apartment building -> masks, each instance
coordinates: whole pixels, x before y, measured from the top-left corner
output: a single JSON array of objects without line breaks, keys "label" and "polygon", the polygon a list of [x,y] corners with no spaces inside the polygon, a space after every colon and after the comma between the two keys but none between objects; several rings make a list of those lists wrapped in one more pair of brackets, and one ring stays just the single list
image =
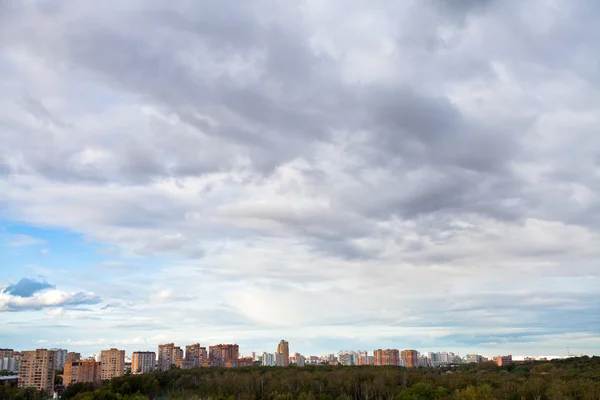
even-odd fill
[{"label": "apartment building", "polygon": [[53,348],[49,350],[55,351],[56,355],[56,359],[55,369],[58,370],[63,370],[64,366],[67,361],[68,354],[68,350],[65,349]]},{"label": "apartment building", "polygon": [[206,347],[203,347],[198,344],[194,344],[192,345],[187,345],[185,349],[185,357],[184,368],[195,368],[200,367],[204,365],[208,357],[207,351]]},{"label": "apartment building", "polygon": [[400,366],[400,355],[399,350],[395,349],[387,349],[385,350],[379,349],[375,350],[373,357],[375,366],[383,366],[387,365]]},{"label": "apartment building", "polygon": [[225,367],[236,367],[238,362],[239,354],[239,346],[236,344],[217,344],[219,345],[209,346],[209,356],[207,362],[204,364],[208,366]]},{"label": "apartment building", "polygon": [[150,372],[154,370],[156,361],[156,352],[133,352],[131,360],[131,370],[132,374],[141,374]]},{"label": "apartment building", "polygon": [[67,358],[66,362],[73,362],[80,361],[81,359],[81,354],[76,352],[70,352],[67,354]]},{"label": "apartment building", "polygon": [[13,349],[0,349],[0,359],[9,358],[14,358],[14,353],[15,353]]},{"label": "apartment building", "polygon": [[409,368],[415,368],[419,366],[419,361],[418,352],[415,350],[403,350],[401,353],[401,359],[405,361],[405,366]]},{"label": "apartment building", "polygon": [[282,355],[281,360],[282,366],[286,367],[289,366],[289,344],[286,340],[281,340],[279,344],[278,343],[277,352],[277,353]]},{"label": "apartment building", "polygon": [[495,356],[493,357],[493,361],[497,363],[498,366],[507,365],[512,363],[512,355],[508,355],[506,356]]},{"label": "apartment building", "polygon": [[23,388],[26,387],[31,387],[50,395],[53,391],[55,373],[55,361],[56,352],[45,349],[38,349],[33,351],[21,351],[20,358],[19,379],[18,386]]},{"label": "apartment building", "polygon": [[158,345],[158,369],[163,371],[169,369],[173,365],[177,366],[182,367],[183,361],[183,350],[179,346],[175,346],[174,343],[167,343],[169,344]]},{"label": "apartment building", "polygon": [[110,380],[116,377],[122,376],[124,375],[125,359],[125,351],[112,348],[109,350],[102,350],[100,355],[101,363],[101,380]]},{"label": "apartment building", "polygon": [[96,361],[93,359],[87,359],[78,361],[66,362],[64,366],[63,383],[66,386],[77,383],[88,382],[99,384],[102,380],[102,367],[101,363]]}]

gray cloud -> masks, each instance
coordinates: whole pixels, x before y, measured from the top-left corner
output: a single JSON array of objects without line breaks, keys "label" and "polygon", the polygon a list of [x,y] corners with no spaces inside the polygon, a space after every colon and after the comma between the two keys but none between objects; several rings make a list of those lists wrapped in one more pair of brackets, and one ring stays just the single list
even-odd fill
[{"label": "gray cloud", "polygon": [[27,278],[20,279],[16,284],[12,284],[3,289],[3,293],[6,293],[14,296],[23,297],[32,297],[36,293],[43,290],[48,289],[54,289],[56,286],[48,283],[44,281],[40,281]]},{"label": "gray cloud", "polygon": [[[367,320],[400,336],[403,324],[423,336],[434,320],[449,340],[486,344],[499,339],[484,328],[502,321],[505,331],[523,329],[513,340],[554,340],[538,336],[542,328],[558,335],[570,333],[553,323],[571,302],[589,304],[587,309],[573,309],[569,322],[593,333],[598,305],[589,296],[598,277],[598,240],[600,228],[598,106],[598,3],[591,1],[568,2],[554,9],[543,2],[490,1],[424,2],[359,1],[306,2],[292,7],[267,0],[175,2],[148,1],[138,4],[109,1],[100,10],[93,1],[0,3],[0,140],[0,211],[9,219],[64,228],[113,247],[121,283],[101,274],[102,262],[92,271],[75,272],[103,296],[123,301],[102,318],[124,318],[132,311],[156,315],[140,304],[167,287],[180,287],[175,296],[166,296],[160,312],[170,316],[181,302],[209,303],[207,310],[190,305],[202,318],[230,324],[236,320],[268,327],[275,323],[264,315],[282,316],[277,330],[303,320],[306,326],[336,325],[363,326]],[[5,301],[13,310],[100,301],[96,295],[76,294],[27,306]],[[471,338],[459,333],[474,320],[480,331]],[[332,311],[311,313],[324,298]],[[319,335],[332,335],[339,331],[324,327]],[[95,318],[106,309],[84,311]],[[159,314],[149,326],[161,326]]]}]

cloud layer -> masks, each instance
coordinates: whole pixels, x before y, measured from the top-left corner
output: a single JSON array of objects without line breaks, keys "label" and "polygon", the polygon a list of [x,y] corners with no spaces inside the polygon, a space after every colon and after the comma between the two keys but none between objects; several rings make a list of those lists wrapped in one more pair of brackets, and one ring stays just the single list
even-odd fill
[{"label": "cloud layer", "polygon": [[[347,1],[303,1],[292,6],[268,0],[238,1],[103,2],[33,1],[0,3],[0,211],[5,219],[80,233],[87,242],[105,245],[106,261],[62,275],[67,280],[78,280],[110,302],[111,308],[82,311],[91,326],[102,320],[97,338],[71,338],[73,343],[119,341],[164,335],[193,341],[196,326],[204,328],[203,339],[231,338],[257,347],[286,333],[309,349],[320,351],[334,340],[373,344],[391,339],[397,346],[556,350],[575,337],[595,338],[600,332],[598,288],[600,244],[600,124],[598,91],[600,54],[597,49],[599,5],[593,1]],[[94,295],[48,291],[21,300],[5,288],[3,309],[33,308],[32,303],[58,307],[98,300]],[[124,325],[131,325],[128,338],[117,337]],[[187,330],[167,323],[174,320],[186,321]],[[15,326],[31,330],[30,322],[20,319]],[[68,312],[48,317],[69,321]],[[596,348],[591,340],[582,351]]]},{"label": "cloud layer", "polygon": [[28,278],[24,278],[15,284],[9,285],[0,291],[0,312],[5,311],[29,311],[40,310],[46,308],[56,308],[61,307],[70,308],[85,305],[97,304],[101,302],[101,298],[92,293],[76,292],[71,293],[59,290],[55,286],[43,281],[38,281]]}]

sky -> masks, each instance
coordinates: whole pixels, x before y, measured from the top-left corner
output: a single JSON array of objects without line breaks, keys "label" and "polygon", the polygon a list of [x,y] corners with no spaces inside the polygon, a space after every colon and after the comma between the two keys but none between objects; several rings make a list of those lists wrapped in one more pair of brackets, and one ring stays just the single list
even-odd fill
[{"label": "sky", "polygon": [[115,346],[130,351],[155,350],[158,343],[192,344],[239,343],[241,353],[275,351],[280,338],[290,341],[290,351],[311,355],[354,349],[396,348],[467,353],[529,355],[600,354],[600,63],[600,2],[593,0],[401,0],[246,0],[105,0],[0,0],[0,346],[22,350],[56,346],[89,354]]}]

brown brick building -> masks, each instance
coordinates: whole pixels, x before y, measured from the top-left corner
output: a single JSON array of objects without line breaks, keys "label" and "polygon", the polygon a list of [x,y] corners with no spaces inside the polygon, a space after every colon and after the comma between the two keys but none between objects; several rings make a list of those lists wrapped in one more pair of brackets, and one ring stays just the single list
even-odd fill
[{"label": "brown brick building", "polygon": [[391,365],[396,366],[400,366],[400,355],[399,350],[395,349],[389,349],[385,350],[379,349],[374,351],[374,365],[377,366]]},{"label": "brown brick building", "polygon": [[239,355],[239,346],[236,344],[218,344],[220,345],[210,346],[209,349],[209,356],[207,362],[205,362],[205,366],[226,367],[237,367]]},{"label": "brown brick building", "polygon": [[124,375],[125,357],[125,351],[113,348],[109,350],[101,350],[101,380],[110,380],[116,377],[122,376]]},{"label": "brown brick building", "polygon": [[22,351],[20,357],[19,380],[18,387],[31,387],[50,395],[53,391],[55,372],[56,352],[44,349],[40,349],[33,351]]},{"label": "brown brick building", "polygon": [[183,360],[183,350],[179,346],[175,346],[174,343],[169,343],[167,344],[159,345],[158,350],[158,370],[168,370],[172,364],[182,368]]},{"label": "brown brick building", "polygon": [[186,346],[185,353],[185,357],[184,368],[195,368],[204,366],[208,356],[206,347],[203,347],[198,344],[195,344]]},{"label": "brown brick building", "polygon": [[401,357],[405,362],[406,367],[410,368],[414,368],[419,366],[418,353],[416,350],[403,350],[401,354]]},{"label": "brown brick building", "polygon": [[92,359],[69,362],[64,365],[63,384],[66,386],[77,383],[85,382],[100,383],[102,379],[101,363]]},{"label": "brown brick building", "polygon": [[15,353],[13,349],[0,349],[0,359],[7,358],[13,358]]},{"label": "brown brick building", "polygon": [[67,358],[66,362],[73,362],[80,361],[81,359],[81,354],[79,353],[74,352],[70,352],[67,354]]},{"label": "brown brick building", "polygon": [[512,363],[512,355],[508,355],[506,356],[495,356],[493,357],[493,361],[497,363],[498,366],[507,365]]}]

